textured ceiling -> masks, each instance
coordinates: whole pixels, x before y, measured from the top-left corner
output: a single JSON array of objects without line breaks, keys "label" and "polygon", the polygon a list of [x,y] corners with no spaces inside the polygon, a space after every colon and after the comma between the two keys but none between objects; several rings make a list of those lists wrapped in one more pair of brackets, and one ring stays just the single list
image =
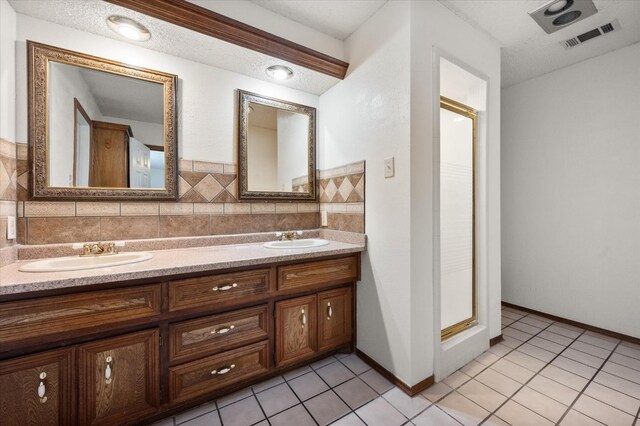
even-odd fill
[{"label": "textured ceiling", "polygon": [[[321,94],[341,80],[302,67],[183,28],[100,0],[9,0],[16,12],[109,38],[134,44],[142,47],[260,79],[317,95]],[[107,17],[114,14],[130,17],[147,27],[152,32],[152,38],[146,42],[130,42],[111,31],[105,22]],[[287,65],[294,70],[294,75],[291,79],[277,83],[265,75],[265,68],[275,64]]]},{"label": "textured ceiling", "polygon": [[[527,13],[533,10],[549,0],[439,0],[447,7],[464,19],[487,34],[502,46],[502,86],[506,87],[640,41],[640,0],[593,0],[599,12],[594,15],[551,34],[546,34]],[[574,37],[592,29],[612,21],[617,18],[620,22],[622,29],[597,38],[566,51],[558,42]]]},{"label": "textured ceiling", "polygon": [[379,9],[388,1],[386,0],[307,0],[303,1],[281,0],[251,0],[252,2],[283,16],[328,35],[339,40],[344,40],[354,32]]}]

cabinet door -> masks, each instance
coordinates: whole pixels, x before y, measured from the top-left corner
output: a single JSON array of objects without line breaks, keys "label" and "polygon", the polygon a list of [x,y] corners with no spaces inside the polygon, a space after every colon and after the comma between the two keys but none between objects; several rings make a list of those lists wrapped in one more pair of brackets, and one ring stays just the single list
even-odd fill
[{"label": "cabinet door", "polygon": [[318,340],[319,350],[323,350],[342,345],[351,341],[352,335],[352,296],[351,287],[344,288],[318,293]]},{"label": "cabinet door", "polygon": [[16,425],[72,425],[76,423],[73,407],[75,396],[73,370],[73,348],[66,348],[59,350],[51,351],[0,362],[0,422],[3,426]]},{"label": "cabinet door", "polygon": [[106,424],[111,425],[125,423],[130,420],[156,412],[159,401],[159,333],[157,329],[153,329],[92,342],[79,347],[80,420],[82,424]]},{"label": "cabinet door", "polygon": [[280,366],[293,363],[313,355],[317,351],[316,296],[312,295],[283,301],[276,303],[276,365]]}]

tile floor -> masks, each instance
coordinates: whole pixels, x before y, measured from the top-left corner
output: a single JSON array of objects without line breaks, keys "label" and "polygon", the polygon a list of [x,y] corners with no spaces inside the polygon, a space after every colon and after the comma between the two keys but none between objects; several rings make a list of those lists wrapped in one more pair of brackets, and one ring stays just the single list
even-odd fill
[{"label": "tile floor", "polygon": [[502,317],[504,340],[420,395],[410,398],[354,355],[340,355],[328,358],[156,423],[160,426],[212,426],[289,425],[298,426],[334,424],[339,426],[452,425],[554,425],[584,426],[604,424],[614,426],[640,426],[640,346],[587,331],[513,309],[503,308]]}]

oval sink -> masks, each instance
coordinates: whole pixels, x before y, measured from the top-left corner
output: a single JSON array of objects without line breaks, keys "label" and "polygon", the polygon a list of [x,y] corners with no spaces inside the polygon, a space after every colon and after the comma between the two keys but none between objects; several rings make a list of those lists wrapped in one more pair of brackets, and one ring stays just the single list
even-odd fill
[{"label": "oval sink", "polygon": [[301,239],[297,240],[271,241],[263,244],[264,248],[277,249],[301,249],[317,247],[324,246],[329,244],[329,240],[319,239]]},{"label": "oval sink", "polygon": [[26,272],[58,272],[111,267],[145,261],[151,259],[154,255],[144,252],[131,252],[129,253],[122,253],[110,255],[96,256],[75,256],[46,259],[32,262],[23,265],[19,267],[19,271]]}]

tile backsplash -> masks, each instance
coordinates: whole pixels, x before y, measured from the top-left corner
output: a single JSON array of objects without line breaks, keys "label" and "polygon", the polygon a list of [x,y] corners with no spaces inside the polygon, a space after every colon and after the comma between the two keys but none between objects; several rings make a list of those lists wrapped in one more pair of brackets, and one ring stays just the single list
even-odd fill
[{"label": "tile backsplash", "polygon": [[15,217],[17,212],[17,183],[18,175],[17,171],[16,144],[5,139],[0,138],[0,264],[10,263],[17,258],[16,239],[7,240],[7,218],[11,216]]},{"label": "tile backsplash", "polygon": [[24,244],[42,244],[102,240],[122,240],[267,232],[290,229],[312,229],[320,227],[319,212],[321,208],[328,211],[328,229],[358,232],[364,232],[364,162],[356,163],[326,171],[319,171],[319,185],[320,203],[270,202],[239,202],[237,198],[237,168],[235,164],[186,160],[179,160],[179,198],[177,202],[49,201],[28,201],[28,174],[26,145],[17,144],[16,183],[19,243]]}]

